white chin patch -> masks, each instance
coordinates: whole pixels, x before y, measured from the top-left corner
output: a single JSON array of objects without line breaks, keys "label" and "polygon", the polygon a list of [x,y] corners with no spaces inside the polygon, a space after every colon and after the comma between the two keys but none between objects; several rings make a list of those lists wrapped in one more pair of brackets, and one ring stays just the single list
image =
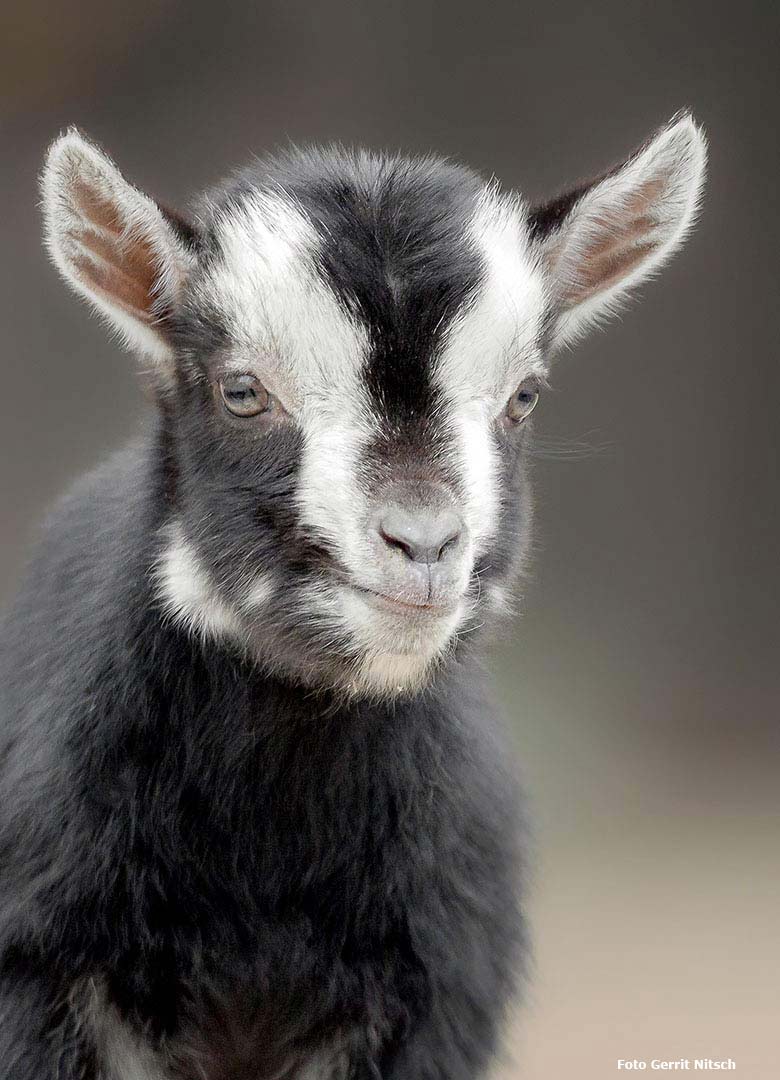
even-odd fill
[{"label": "white chin patch", "polygon": [[356,692],[388,698],[422,688],[433,665],[433,659],[413,654],[378,653],[366,657],[355,673],[354,688]]},{"label": "white chin patch", "polygon": [[331,611],[337,614],[338,622],[348,629],[350,639],[361,657],[354,669],[352,689],[356,692],[389,697],[419,689],[424,685],[433,668],[447,651],[466,615],[466,603],[462,601],[450,612],[438,616],[397,614],[380,610],[366,597],[350,589],[339,590]]}]

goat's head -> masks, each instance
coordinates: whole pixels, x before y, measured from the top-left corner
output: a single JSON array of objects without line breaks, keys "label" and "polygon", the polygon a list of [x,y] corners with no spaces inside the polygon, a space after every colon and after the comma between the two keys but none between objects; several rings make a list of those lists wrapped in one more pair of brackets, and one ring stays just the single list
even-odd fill
[{"label": "goat's head", "polygon": [[385,696],[418,688],[465,634],[507,601],[522,560],[529,510],[522,462],[529,424],[553,351],[615,306],[677,247],[694,219],[704,173],[705,141],[689,116],[677,118],[619,168],[535,211],[467,170],[437,159],[409,160],[336,150],[296,152],[251,167],[203,200],[187,223],[127,184],[108,157],[73,130],[54,143],[43,178],[46,234],[52,257],[66,279],[134,346],[153,359],[172,477],[170,506],[157,571],[159,596],[169,613],[200,633],[231,638],[268,665],[311,684]]}]

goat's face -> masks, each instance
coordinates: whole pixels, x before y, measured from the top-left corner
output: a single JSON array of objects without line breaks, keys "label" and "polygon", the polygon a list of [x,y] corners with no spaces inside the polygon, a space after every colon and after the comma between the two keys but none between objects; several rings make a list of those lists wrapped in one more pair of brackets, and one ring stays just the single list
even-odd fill
[{"label": "goat's face", "polygon": [[438,164],[414,164],[330,156],[299,158],[271,178],[253,175],[224,192],[202,217],[202,253],[185,289],[179,323],[177,385],[170,391],[185,475],[195,477],[179,510],[182,530],[223,601],[256,644],[275,659],[293,640],[296,663],[327,665],[352,684],[382,690],[417,684],[458,635],[474,626],[478,608],[499,598],[526,512],[514,481],[525,416],[538,393],[545,308],[543,279],[530,253],[519,208],[485,189],[470,173]]},{"label": "goat's face", "polygon": [[203,634],[227,636],[287,675],[357,693],[392,694],[420,687],[441,658],[494,610],[505,607],[522,558],[529,513],[522,454],[550,352],[671,252],[692,221],[703,170],[703,141],[687,117],[669,127],[621,169],[535,213],[466,170],[436,160],[410,161],[331,151],[291,156],[251,169],[202,203],[192,226],[186,226],[125,183],[105,156],[73,132],[54,145],[44,180],[48,235],[54,258],[69,280],[158,362],[161,403],[168,435],[171,502],[157,574],[161,600],[172,614]]}]

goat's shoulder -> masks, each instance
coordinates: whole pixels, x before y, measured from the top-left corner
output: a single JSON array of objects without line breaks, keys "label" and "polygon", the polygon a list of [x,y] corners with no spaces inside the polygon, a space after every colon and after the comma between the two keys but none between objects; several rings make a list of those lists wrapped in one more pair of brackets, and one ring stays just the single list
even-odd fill
[{"label": "goat's shoulder", "polygon": [[155,462],[149,441],[145,438],[114,454],[97,468],[80,478],[48,514],[29,558],[14,605],[0,625],[0,665],[3,669],[3,685],[12,684],[23,671],[28,695],[37,679],[50,682],[53,669],[71,657],[81,656],[126,607],[128,593],[137,583],[137,563],[144,558],[154,531],[155,508]]}]

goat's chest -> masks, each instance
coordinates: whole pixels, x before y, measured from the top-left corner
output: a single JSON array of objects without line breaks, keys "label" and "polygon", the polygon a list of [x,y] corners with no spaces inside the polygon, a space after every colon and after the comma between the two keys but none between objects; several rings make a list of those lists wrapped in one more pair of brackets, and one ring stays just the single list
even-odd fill
[{"label": "goat's chest", "polygon": [[141,1029],[152,1029],[162,1016],[166,1022],[150,1040],[164,1067],[163,1076],[181,1080],[342,1080],[358,1062],[370,1062],[416,996],[420,980],[418,962],[394,913],[377,898],[365,924],[358,925],[343,896],[340,904],[332,894],[329,907],[319,911],[292,903],[284,913],[273,916],[255,911],[251,927],[248,911],[235,912],[227,902],[218,913],[196,915],[189,932],[182,928],[167,944],[168,955],[159,970],[147,969],[145,994],[134,1002]]},{"label": "goat's chest", "polygon": [[333,1038],[316,1046],[300,1045],[283,1046],[275,1034],[267,1031],[264,1022],[234,1025],[235,1018],[225,1018],[223,1030],[193,1031],[175,1037],[161,1045],[155,1045],[132,1025],[121,1018],[112,1006],[99,1018],[96,1036],[101,1073],[107,1080],[242,1080],[346,1080],[351,1068],[350,1048],[342,1038]]},{"label": "goat's chest", "polygon": [[[379,1049],[382,1041],[392,1030],[402,1011],[402,979],[398,978],[399,959],[392,947],[385,949],[385,965],[370,958],[346,960],[331,946],[288,938],[288,956],[279,954],[283,934],[250,962],[247,956],[223,955],[213,964],[206,962],[188,978],[156,987],[142,1009],[136,1024],[120,1022],[118,1009],[105,1057],[108,1062],[133,1062],[137,1071],[116,1068],[111,1079],[196,1080],[344,1080],[359,1063],[368,1063]],[[168,1030],[142,1039],[130,1031],[149,1031],[155,1007],[170,1018]]]},{"label": "goat's chest", "polygon": [[[138,892],[127,898],[126,916],[133,939],[155,940],[155,950],[124,956],[114,997],[121,1013],[135,1014],[162,1056],[169,1077],[186,1080],[336,1080],[371,1062],[405,1017],[423,1012],[431,965],[414,927],[425,913],[438,910],[437,935],[446,921],[447,865],[437,855],[445,815],[438,813],[428,785],[413,798],[396,777],[383,779],[382,757],[363,755],[338,771],[340,784],[328,780],[299,789],[277,777],[274,785],[233,807],[226,795],[253,791],[248,777],[230,786],[210,783],[207,788],[225,792],[219,815],[196,786],[170,810],[177,832],[166,847],[175,853],[144,902],[138,905]],[[150,829],[146,847],[160,843]],[[149,884],[151,878],[139,867],[139,880]],[[422,787],[414,769],[412,789]],[[302,765],[287,775],[302,775]]]}]

